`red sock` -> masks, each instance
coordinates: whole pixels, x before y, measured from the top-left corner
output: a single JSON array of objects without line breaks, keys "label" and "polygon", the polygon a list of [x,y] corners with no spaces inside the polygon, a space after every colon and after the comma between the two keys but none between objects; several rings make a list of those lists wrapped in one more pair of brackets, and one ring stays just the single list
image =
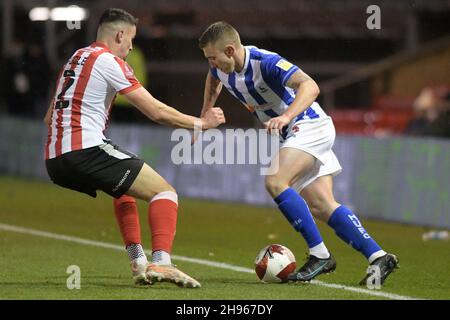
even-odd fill
[{"label": "red sock", "polygon": [[161,250],[171,253],[176,229],[178,204],[177,195],[175,192],[169,191],[165,191],[154,196],[150,203],[148,218],[152,236],[152,251]]},{"label": "red sock", "polygon": [[133,197],[127,195],[123,195],[118,199],[114,199],[114,208],[115,214],[125,246],[128,246],[132,244],[141,244],[141,235],[139,219],[136,201]]}]

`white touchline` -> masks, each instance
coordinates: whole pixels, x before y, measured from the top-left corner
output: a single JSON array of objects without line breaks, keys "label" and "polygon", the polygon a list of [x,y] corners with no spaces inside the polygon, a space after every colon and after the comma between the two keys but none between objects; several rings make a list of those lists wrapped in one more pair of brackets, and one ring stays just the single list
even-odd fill
[{"label": "white touchline", "polygon": [[[120,245],[85,239],[76,237],[53,233],[32,229],[0,223],[0,230],[8,231],[55,239],[81,244],[117,250],[125,251],[124,247]],[[346,290],[369,295],[382,297],[397,300],[423,300],[422,298],[418,298],[371,290],[324,282],[316,280],[312,280],[311,283],[317,285],[330,288]],[[223,263],[200,259],[176,255],[172,255],[172,259],[203,265],[230,270],[238,272],[249,273],[254,273],[253,269],[231,265],[232,264]],[[146,254],[151,254],[151,251],[146,250]]]}]

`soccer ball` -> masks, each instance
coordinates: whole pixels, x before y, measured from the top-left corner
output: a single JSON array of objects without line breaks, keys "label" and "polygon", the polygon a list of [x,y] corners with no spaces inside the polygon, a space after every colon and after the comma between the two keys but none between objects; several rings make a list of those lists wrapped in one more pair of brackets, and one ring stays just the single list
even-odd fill
[{"label": "soccer ball", "polygon": [[287,278],[289,274],[295,271],[296,265],[295,255],[285,246],[278,244],[272,244],[263,248],[258,254],[255,260],[255,270],[258,278],[264,282],[271,283],[287,282]]}]

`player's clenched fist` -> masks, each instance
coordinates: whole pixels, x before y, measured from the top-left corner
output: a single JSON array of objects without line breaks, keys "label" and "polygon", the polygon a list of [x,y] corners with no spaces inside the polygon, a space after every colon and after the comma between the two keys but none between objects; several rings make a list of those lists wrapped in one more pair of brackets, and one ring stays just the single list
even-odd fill
[{"label": "player's clenched fist", "polygon": [[205,112],[205,114],[201,117],[202,123],[202,129],[205,129],[214,128],[225,122],[225,117],[222,109],[218,107],[214,107]]}]

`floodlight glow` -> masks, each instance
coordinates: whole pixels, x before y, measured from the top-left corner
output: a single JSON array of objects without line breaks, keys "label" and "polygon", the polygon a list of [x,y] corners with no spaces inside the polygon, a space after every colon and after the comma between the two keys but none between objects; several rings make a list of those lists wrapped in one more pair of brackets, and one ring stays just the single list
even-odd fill
[{"label": "floodlight glow", "polygon": [[32,9],[31,9],[29,13],[29,17],[31,21],[45,21],[49,19],[50,17],[50,12],[49,8],[45,7],[36,7]]},{"label": "floodlight glow", "polygon": [[70,6],[68,7],[57,7],[51,10],[50,16],[51,20],[56,21],[81,21],[86,19],[87,17],[87,10],[76,6]]},{"label": "floodlight glow", "polygon": [[45,7],[36,7],[30,10],[29,17],[31,21],[45,21],[49,20],[56,21],[79,21],[86,20],[88,16],[88,10],[77,6],[71,6],[67,7],[56,7],[52,9]]}]

